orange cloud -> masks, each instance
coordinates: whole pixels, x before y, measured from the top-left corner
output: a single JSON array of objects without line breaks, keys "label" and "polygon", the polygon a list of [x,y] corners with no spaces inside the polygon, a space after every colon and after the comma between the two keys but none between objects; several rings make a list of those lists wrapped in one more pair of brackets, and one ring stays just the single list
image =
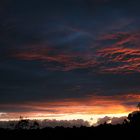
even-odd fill
[{"label": "orange cloud", "polygon": [[[37,118],[42,116],[43,118],[48,117],[52,114],[57,116],[58,115],[63,114],[63,116],[69,114],[89,114],[93,115],[94,114],[121,114],[128,113],[136,109],[135,105],[134,107],[134,102],[139,102],[140,98],[140,95],[136,94],[130,94],[126,95],[122,95],[106,96],[100,96],[94,95],[96,96],[90,96],[86,98],[80,99],[66,99],[58,101],[51,101],[33,102],[29,102],[22,104],[13,104],[8,105],[8,104],[0,106],[0,110],[2,109],[4,110],[5,108],[5,113],[8,113],[9,115],[8,119],[9,118],[19,117],[20,115]],[[14,112],[6,112],[6,108],[10,108],[11,110],[15,108],[18,110]],[[6,115],[2,114],[0,117],[1,118]],[[21,112],[18,111],[21,109]],[[24,110],[27,109],[28,111]]]}]

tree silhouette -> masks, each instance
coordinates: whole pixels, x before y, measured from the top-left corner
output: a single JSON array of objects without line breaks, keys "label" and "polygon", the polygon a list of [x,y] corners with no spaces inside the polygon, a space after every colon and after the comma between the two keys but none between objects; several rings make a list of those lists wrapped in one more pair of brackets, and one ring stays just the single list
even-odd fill
[{"label": "tree silhouette", "polygon": [[16,125],[15,128],[18,129],[29,129],[29,120],[25,119],[24,120],[20,120]]},{"label": "tree silhouette", "polygon": [[135,111],[131,113],[130,113],[127,118],[128,120],[128,122],[131,126],[138,127],[140,126],[140,112],[139,111]]},{"label": "tree silhouette", "polygon": [[140,110],[140,101],[137,106],[138,110],[139,112]]},{"label": "tree silhouette", "polygon": [[30,129],[39,129],[39,123],[36,121],[34,121],[32,125],[31,124]]}]

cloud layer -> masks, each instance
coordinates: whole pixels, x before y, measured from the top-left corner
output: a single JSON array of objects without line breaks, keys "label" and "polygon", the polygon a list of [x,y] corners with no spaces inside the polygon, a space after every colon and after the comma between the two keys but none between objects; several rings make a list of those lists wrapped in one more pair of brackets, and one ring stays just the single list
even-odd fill
[{"label": "cloud layer", "polygon": [[48,1],[42,0],[40,1],[34,0],[34,2],[30,1],[7,0],[0,2],[0,36],[1,34],[0,43],[0,106],[1,118],[10,116],[12,118],[21,115],[36,117],[51,115],[62,115],[61,118],[65,116],[65,114],[86,114],[127,113],[135,109],[135,105],[139,102],[140,86],[139,87],[140,79],[140,50],[139,46],[140,42],[139,8],[140,2],[137,0],[134,1],[130,0],[125,1],[119,0],[72,0]]},{"label": "cloud layer", "polygon": [[[82,50],[78,49],[78,46],[62,47],[59,48],[46,45],[46,44],[26,46],[22,49],[17,50],[12,56],[20,60],[32,61],[36,61],[41,62],[43,66],[49,70],[68,71],[80,69],[85,69],[99,73],[120,73],[124,74],[129,73],[134,73],[139,72],[140,58],[139,40],[140,34],[138,33],[121,32],[117,32],[117,33],[105,35],[106,36],[101,36],[101,39],[92,43],[92,48],[90,44],[86,46],[86,50]],[[73,49],[76,49],[77,47],[77,51],[73,51]]]}]

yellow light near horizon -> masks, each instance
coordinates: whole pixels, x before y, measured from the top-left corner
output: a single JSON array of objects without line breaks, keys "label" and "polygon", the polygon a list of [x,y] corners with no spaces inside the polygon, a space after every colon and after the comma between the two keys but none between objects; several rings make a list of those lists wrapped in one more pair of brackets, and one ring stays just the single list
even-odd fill
[{"label": "yellow light near horizon", "polygon": [[[88,121],[90,125],[95,125],[98,119],[101,118],[106,117],[104,116],[113,117],[118,117],[118,118],[123,116],[127,116],[128,114],[129,113],[114,114],[51,114],[39,113],[33,114],[35,113],[29,115],[31,116],[26,118],[32,120],[46,120],[44,119],[53,120],[76,120],[81,119],[85,121]],[[6,118],[4,119],[0,119],[0,121],[4,121],[15,120],[19,120],[19,118],[6,119]]]}]

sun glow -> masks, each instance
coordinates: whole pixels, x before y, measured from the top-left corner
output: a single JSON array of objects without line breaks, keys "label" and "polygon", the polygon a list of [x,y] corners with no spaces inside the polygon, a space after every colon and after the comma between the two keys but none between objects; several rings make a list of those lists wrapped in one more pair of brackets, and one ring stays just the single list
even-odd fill
[{"label": "sun glow", "polygon": [[[11,107],[11,111],[14,108],[20,110],[19,112],[1,112],[0,115],[0,119],[1,121],[6,120],[6,121],[11,120],[19,120],[19,117],[22,116],[25,118],[30,119],[35,119],[42,120],[46,119],[53,120],[53,119],[58,120],[72,120],[81,119],[89,122],[91,125],[96,123],[98,119],[98,118],[102,118],[106,116],[111,117],[118,117],[127,116],[128,114],[136,109],[136,107],[132,105],[125,105],[134,102],[138,102],[140,98],[140,96],[138,95],[128,94],[130,95],[110,96],[94,96],[82,99],[66,99],[62,101],[53,101],[49,102],[45,101],[39,102],[28,102],[24,104],[11,104],[1,105],[1,107],[6,109]],[[28,111],[24,112],[22,110],[26,110]]]}]

